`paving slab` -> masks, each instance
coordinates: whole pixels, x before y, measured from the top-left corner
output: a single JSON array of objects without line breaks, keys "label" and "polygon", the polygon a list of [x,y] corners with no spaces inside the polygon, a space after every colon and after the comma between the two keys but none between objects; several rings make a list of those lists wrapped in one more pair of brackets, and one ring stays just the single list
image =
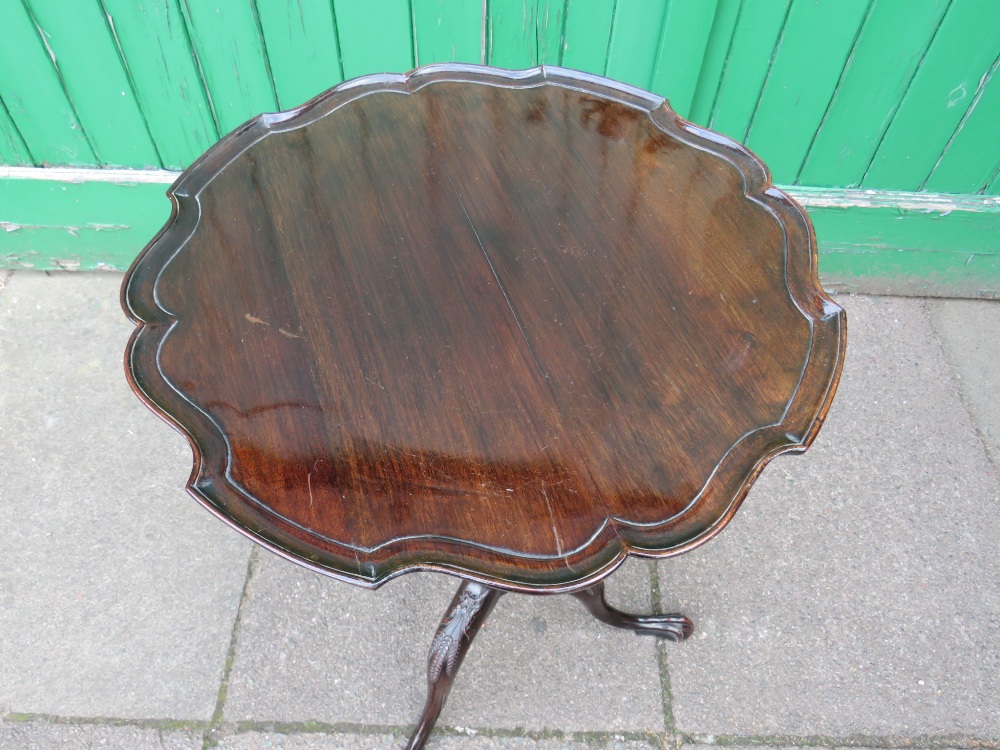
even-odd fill
[{"label": "paving slab", "polygon": [[[701,744],[685,743],[677,750],[719,750],[723,747],[727,750],[815,750],[816,745],[789,745],[751,744],[740,745],[728,743],[724,745],[710,744]],[[848,747],[852,750],[885,750],[885,748],[876,748],[851,744],[840,747]],[[935,750],[959,750],[959,748],[953,748],[944,743],[934,743]],[[904,747],[907,745],[890,745],[894,747]],[[820,747],[830,747],[828,744]]]},{"label": "paving slab", "polygon": [[0,564],[0,711],[76,716],[164,719],[209,719],[213,712],[246,570],[250,544],[204,511],[182,491],[192,464],[186,441],[143,407],[126,386],[121,358],[131,328],[118,307],[119,274],[56,275],[16,272],[0,295],[0,525],[3,529]]},{"label": "paving slab", "polygon": [[906,299],[842,297],[848,311],[849,347],[842,384],[824,429],[806,456],[778,458],[769,466],[728,529],[699,550],[660,565],[663,606],[675,605],[695,620],[695,637],[669,652],[669,670],[677,728],[681,731],[720,734],[948,736],[1000,738],[1000,493],[990,465],[931,327],[923,301]]},{"label": "paving slab", "polygon": [[1000,466],[1000,380],[1000,301],[955,300],[928,300],[927,304],[932,324],[941,341],[944,351],[955,374],[965,403],[975,421],[989,453],[995,470]]},{"label": "paving slab", "polygon": [[[254,732],[220,738],[218,750],[398,750],[403,744],[402,738],[388,734],[283,734]],[[647,750],[662,748],[661,744],[612,738],[602,738],[588,741],[556,739],[535,739],[527,737],[497,737],[432,735],[427,744],[427,750]]]},{"label": "paving slab", "polygon": [[16,722],[0,720],[0,747],[21,750],[50,750],[57,748],[64,750],[80,750],[94,748],[105,750],[201,750],[203,742],[202,732],[143,728],[134,726],[116,726],[39,721]]},{"label": "paving slab", "polygon": [[[426,698],[426,650],[457,585],[457,580],[444,575],[408,574],[373,592],[329,579],[262,552],[248,587],[225,709],[226,721],[324,722],[408,726],[415,722]],[[571,596],[545,597],[509,594],[502,598],[468,653],[440,720],[442,726],[611,731],[619,730],[658,731],[663,727],[661,692],[655,641],[597,623]],[[637,562],[626,565],[609,580],[609,598],[620,606],[648,610],[650,606],[649,563]]]},{"label": "paving slab", "polygon": [[[597,621],[572,596],[539,596],[505,595],[491,616],[489,637],[475,643],[481,650],[474,661],[469,657],[443,711],[442,722],[453,725],[576,731],[662,731],[664,727],[663,702],[656,639],[617,629]],[[639,613],[652,613],[650,576],[651,562],[631,559],[608,579],[606,586],[609,603],[624,610]]]}]

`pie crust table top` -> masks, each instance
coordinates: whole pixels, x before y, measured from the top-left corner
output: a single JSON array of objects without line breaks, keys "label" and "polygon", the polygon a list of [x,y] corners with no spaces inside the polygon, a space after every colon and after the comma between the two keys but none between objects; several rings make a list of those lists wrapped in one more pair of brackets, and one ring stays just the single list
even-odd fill
[{"label": "pie crust table top", "polygon": [[189,437],[195,458],[188,490],[214,513],[261,544],[316,570],[369,587],[413,569],[446,571],[499,589],[559,592],[592,587],[631,554],[669,556],[699,545],[723,528],[770,457],[808,447],[825,416],[839,377],[846,333],[843,310],[824,294],[816,278],[816,241],[804,211],[775,186],[760,161],[739,144],[680,119],[659,96],[558,67],[512,72],[474,66],[443,65],[355,79],[289,112],[262,115],[233,132],[182,174],[170,189],[173,217],[132,266],[123,286],[123,304],[137,326],[125,357],[130,383],[145,402]]}]

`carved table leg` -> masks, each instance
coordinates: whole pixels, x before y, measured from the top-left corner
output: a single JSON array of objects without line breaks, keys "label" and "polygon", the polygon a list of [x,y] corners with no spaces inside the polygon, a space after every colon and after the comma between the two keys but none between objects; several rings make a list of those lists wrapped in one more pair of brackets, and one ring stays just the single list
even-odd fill
[{"label": "carved table leg", "polygon": [[443,618],[430,649],[428,669],[428,695],[424,709],[417,726],[405,750],[420,750],[424,745],[439,716],[455,676],[474,637],[483,624],[503,592],[472,581],[463,581]]},{"label": "carved table leg", "polygon": [[611,607],[606,603],[604,583],[602,582],[587,589],[572,594],[580,600],[592,615],[599,620],[615,627],[633,630],[640,634],[652,635],[674,641],[680,641],[690,636],[693,631],[693,623],[685,616],[678,614],[654,615],[634,615],[625,613]]}]

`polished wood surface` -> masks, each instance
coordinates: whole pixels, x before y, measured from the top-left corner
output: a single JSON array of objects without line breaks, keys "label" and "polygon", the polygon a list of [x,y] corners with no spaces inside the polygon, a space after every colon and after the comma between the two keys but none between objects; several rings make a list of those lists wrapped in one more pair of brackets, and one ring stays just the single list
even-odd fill
[{"label": "polished wood surface", "polygon": [[371,587],[410,569],[440,569],[505,589],[567,591],[594,585],[630,554],[677,555],[724,527],[768,458],[809,445],[826,413],[838,380],[846,331],[843,312],[817,285],[814,236],[803,210],[772,186],[762,164],[735,142],[680,120],[659,97],[583,74],[548,68],[516,73],[454,64],[351,81],[290,112],[261,116],[234,132],[188,169],[170,190],[175,215],[132,266],[122,289],[125,308],[138,325],[125,359],[130,381],[142,399],[190,437],[196,456],[189,490],[223,519],[272,549],[323,572]]}]

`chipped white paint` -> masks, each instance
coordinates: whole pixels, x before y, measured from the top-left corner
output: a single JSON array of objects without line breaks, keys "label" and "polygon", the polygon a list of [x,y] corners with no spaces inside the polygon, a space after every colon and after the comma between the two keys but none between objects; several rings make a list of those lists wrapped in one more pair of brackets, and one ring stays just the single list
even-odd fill
[{"label": "chipped white paint", "polygon": [[101,232],[102,231],[117,231],[130,229],[130,225],[114,224],[91,223],[80,226],[70,225],[49,225],[23,224],[6,221],[0,221],[0,230],[9,233],[17,232],[21,230],[48,229],[64,230],[73,236],[79,236],[78,232],[83,229]]},{"label": "chipped white paint", "polygon": [[54,259],[50,260],[51,266],[64,270],[79,270],[81,266],[81,261],[77,258],[72,258],[70,259]]},{"label": "chipped white paint", "polygon": [[976,110],[985,91],[987,83],[1000,68],[1000,58],[999,56],[992,66],[982,75],[972,101],[967,108],[965,113],[941,153],[928,175],[917,189],[923,190],[929,181],[933,179],[935,173],[945,156],[950,150],[955,140],[963,131],[968,121]]},{"label": "chipped white paint", "polygon": [[966,84],[962,83],[950,92],[947,101],[947,106],[949,109],[955,106],[967,96]]},{"label": "chipped white paint", "polygon": [[124,184],[172,184],[181,173],[165,170],[102,169],[98,168],[24,167],[0,165],[0,179],[13,179],[40,180],[71,183],[100,182]]},{"label": "chipped white paint", "polygon": [[[895,208],[899,210],[947,213],[954,211],[981,213],[1000,213],[1000,196],[986,195],[962,195],[918,192],[793,186],[777,186],[805,208]],[[0,165],[0,179],[18,179],[73,183],[97,182],[121,184],[172,184],[182,173],[168,170],[103,169],[95,168],[50,168],[20,167]],[[125,228],[116,225],[87,225],[92,229],[114,229]],[[0,228],[12,232],[23,227],[0,222]]]},{"label": "chipped white paint", "polygon": [[482,0],[481,23],[481,35],[480,39],[481,43],[481,65],[487,65],[488,47],[487,35],[488,27],[488,13],[487,0]]},{"label": "chipped white paint", "polygon": [[979,213],[1000,213],[1000,196],[911,192],[878,190],[798,187],[781,187],[790,196],[805,208],[894,208],[905,211],[935,212],[944,214],[956,211]]},{"label": "chipped white paint", "polygon": [[18,231],[27,228],[38,228],[31,225],[25,225],[7,221],[0,221],[0,230],[10,233]]}]

